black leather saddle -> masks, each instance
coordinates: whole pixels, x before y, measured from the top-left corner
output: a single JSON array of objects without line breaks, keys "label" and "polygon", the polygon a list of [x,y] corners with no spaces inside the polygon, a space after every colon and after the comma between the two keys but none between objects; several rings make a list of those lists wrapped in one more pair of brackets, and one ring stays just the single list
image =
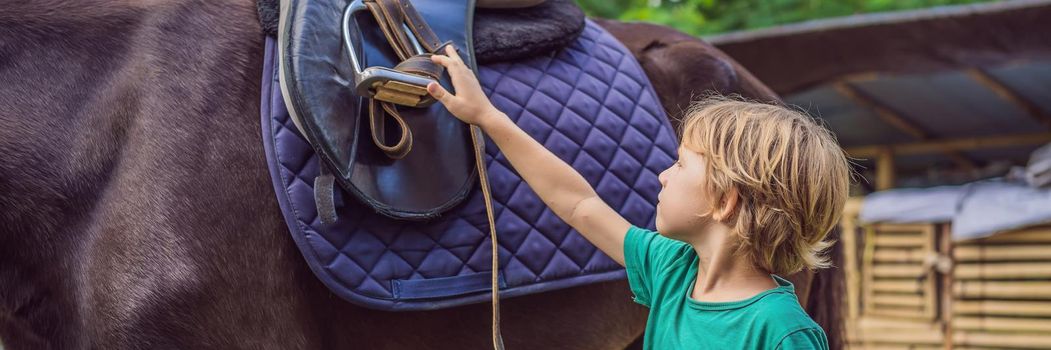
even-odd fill
[{"label": "black leather saddle", "polygon": [[[432,218],[461,202],[472,190],[477,174],[473,154],[471,130],[423,92],[419,100],[401,105],[384,102],[381,107],[369,97],[372,81],[364,81],[380,76],[398,74],[396,67],[408,61],[406,55],[391,44],[368,6],[415,6],[411,16],[392,8],[394,15],[379,19],[406,36],[395,40],[406,40],[416,53],[427,54],[445,44],[455,45],[467,65],[474,68],[471,19],[474,9],[474,0],[381,1],[371,0],[282,0],[278,33],[281,86],[289,110],[299,130],[316,150],[322,162],[322,175],[314,182],[320,212],[332,204],[332,181],[378,212],[397,219],[420,220]],[[451,91],[452,85],[447,76],[439,71],[428,74],[409,74],[420,79],[415,87],[434,79]],[[436,38],[414,37],[418,28],[409,27],[421,20],[425,21]]]}]

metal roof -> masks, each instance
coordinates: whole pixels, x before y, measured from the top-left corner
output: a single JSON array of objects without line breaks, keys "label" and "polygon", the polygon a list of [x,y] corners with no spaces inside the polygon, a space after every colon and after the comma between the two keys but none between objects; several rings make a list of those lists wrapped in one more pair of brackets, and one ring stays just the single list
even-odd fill
[{"label": "metal roof", "polygon": [[[929,143],[951,143],[960,148],[933,152],[921,145],[904,150],[894,156],[894,167],[899,176],[898,186],[922,186],[962,182],[1004,173],[1009,165],[1024,165],[1031,151],[1051,139],[1051,0],[1025,0],[847,17],[718,36],[709,39],[779,93],[791,104],[800,106],[824,120],[845,148],[867,156],[871,146]],[[860,159],[863,172],[873,170],[874,161]],[[999,143],[999,147],[979,148]]]}]

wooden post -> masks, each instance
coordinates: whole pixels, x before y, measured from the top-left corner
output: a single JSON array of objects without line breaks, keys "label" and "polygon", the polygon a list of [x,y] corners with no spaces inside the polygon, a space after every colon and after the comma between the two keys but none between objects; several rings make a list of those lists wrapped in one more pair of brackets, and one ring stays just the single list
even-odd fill
[{"label": "wooden post", "polygon": [[[860,280],[858,267],[857,222],[857,217],[862,201],[861,197],[853,197],[848,199],[843,211],[841,222],[841,236],[844,262],[843,266],[846,283],[846,316],[845,325],[849,334],[858,334],[857,324],[859,316],[859,308],[860,304],[859,295]],[[856,339],[848,339],[849,342]]]},{"label": "wooden post", "polygon": [[[954,331],[952,306],[954,303],[953,282],[953,272],[951,266],[949,271],[941,273],[941,282],[942,286],[941,295],[941,316],[943,324],[943,331],[945,335],[945,342],[944,346],[945,350],[952,350],[954,347]],[[951,258],[954,256],[951,234],[951,224],[939,224],[937,235],[940,253],[943,256]],[[952,266],[956,265],[954,261]]]},{"label": "wooden post", "polygon": [[877,156],[876,163],[876,190],[885,190],[893,188],[895,182],[894,155],[890,148],[888,147],[880,150]]}]

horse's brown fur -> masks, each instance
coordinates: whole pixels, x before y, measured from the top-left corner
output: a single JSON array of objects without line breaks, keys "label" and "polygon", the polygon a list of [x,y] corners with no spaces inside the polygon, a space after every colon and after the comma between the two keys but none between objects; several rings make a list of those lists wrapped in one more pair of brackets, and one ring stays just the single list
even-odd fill
[{"label": "horse's brown fur", "polygon": [[[40,0],[26,3],[8,3],[0,13],[0,243],[0,338],[7,349],[148,348],[268,348],[291,349],[342,348],[389,349],[403,348],[474,349],[488,347],[489,306],[483,304],[428,312],[394,313],[361,309],[334,296],[312,275],[287,233],[268,178],[258,125],[262,40],[252,0],[199,1]],[[503,327],[509,349],[620,349],[642,333],[646,310],[631,302],[626,282],[620,281],[504,300]],[[658,57],[642,55],[648,73],[677,56]],[[654,76],[659,94],[668,93],[667,77]],[[685,99],[663,96],[665,105],[681,105]]]}]

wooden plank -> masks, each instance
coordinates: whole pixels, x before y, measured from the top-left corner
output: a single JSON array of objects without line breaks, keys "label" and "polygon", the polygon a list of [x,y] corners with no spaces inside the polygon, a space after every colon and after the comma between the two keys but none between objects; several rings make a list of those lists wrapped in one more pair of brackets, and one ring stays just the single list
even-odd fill
[{"label": "wooden plank", "polygon": [[910,236],[902,235],[897,235],[877,234],[875,238],[875,244],[877,247],[877,252],[880,248],[889,247],[923,247],[928,243],[923,235]]},{"label": "wooden plank", "polygon": [[981,298],[1004,299],[1016,298],[1033,299],[1051,299],[1051,281],[959,281],[953,285],[953,292],[955,296],[966,298]]},{"label": "wooden plank", "polygon": [[929,321],[931,320],[923,310],[919,308],[899,308],[884,306],[877,308],[867,309],[865,314],[869,316],[882,317],[893,317],[918,321]]},{"label": "wooden plank", "polygon": [[1051,302],[1035,301],[1006,301],[984,300],[960,300],[953,304],[953,310],[955,315],[972,315],[977,314],[992,315],[1015,316],[1022,317],[1026,316],[1051,317]]},{"label": "wooden plank", "polygon": [[861,289],[862,295],[861,300],[863,304],[863,309],[868,313],[875,309],[872,303],[872,297],[873,291],[871,287],[874,280],[873,267],[873,259],[875,247],[873,243],[875,239],[875,235],[876,231],[874,227],[870,226],[863,229],[865,237],[863,244],[863,249],[861,259],[862,288]]},{"label": "wooden plank", "polygon": [[850,329],[855,321],[859,316],[860,296],[859,292],[860,286],[860,273],[858,264],[857,243],[858,239],[857,220],[862,201],[860,197],[850,197],[845,205],[843,215],[841,221],[841,234],[844,263],[845,290],[846,294],[845,298],[847,313],[847,328]]},{"label": "wooden plank", "polygon": [[[941,277],[940,300],[940,307],[941,313],[938,319],[942,320],[942,330],[943,334],[953,334],[955,327],[952,316],[955,299],[950,290],[950,286],[954,284],[953,274],[951,266],[949,271],[944,271],[938,275]],[[954,248],[952,238],[952,230],[950,224],[939,224],[937,227],[937,240],[939,248],[939,252],[945,256],[953,256]],[[954,345],[951,337],[947,337],[944,345],[945,349],[952,350]]]},{"label": "wooden plank", "polygon": [[1039,332],[1046,333],[1051,332],[1051,319],[1045,318],[1019,318],[997,317],[959,316],[953,318],[953,324],[956,329],[967,331],[990,331],[1020,333],[1025,332]]},{"label": "wooden plank", "polygon": [[879,262],[902,263],[921,263],[925,260],[928,253],[923,251],[922,249],[876,249],[874,257],[875,261]]},{"label": "wooden plank", "polygon": [[882,306],[901,306],[921,308],[925,306],[925,296],[917,294],[913,295],[903,294],[875,294],[873,302],[877,307]]},{"label": "wooden plank", "polygon": [[[921,305],[924,310],[929,319],[935,319],[937,307],[936,303],[937,299],[936,290],[936,276],[933,270],[928,268],[925,272],[927,277],[922,282],[923,287],[922,298],[924,301]],[[935,225],[926,225],[923,231],[924,245],[923,250],[929,254],[936,255],[935,240]]]},{"label": "wooden plank", "polygon": [[[1051,261],[1051,245],[998,245],[994,246],[984,245],[974,245],[970,246],[961,246],[954,248],[954,259],[959,262],[984,261],[1010,261],[1033,260],[1042,260]],[[877,251],[877,258],[879,255],[879,251]]]},{"label": "wooden plank", "polygon": [[858,346],[850,347],[850,349],[855,350],[944,350],[944,348],[940,346],[936,345],[927,345],[905,344],[872,344],[865,346]]},{"label": "wooden plank", "polygon": [[904,277],[909,278],[918,278],[925,275],[929,271],[920,265],[879,265],[872,267],[872,273],[874,277],[881,278],[900,278]]},{"label": "wooden plank", "polygon": [[1051,226],[1036,226],[1028,228],[1001,232],[984,238],[963,241],[956,244],[959,246],[989,243],[1046,243],[1051,242]]},{"label": "wooden plank", "polygon": [[940,329],[936,323],[929,321],[910,319],[905,319],[894,317],[883,317],[865,316],[857,320],[859,329],[863,328],[870,329],[895,329],[918,330],[928,330],[932,331]]},{"label": "wooden plank", "polygon": [[921,282],[915,279],[903,279],[901,280],[877,280],[872,283],[872,288],[875,292],[906,293],[919,293],[923,291],[923,287]]},{"label": "wooden plank", "polygon": [[924,344],[935,345],[942,344],[945,338],[941,332],[937,330],[917,330],[895,329],[873,329],[863,328],[859,330],[858,339],[863,342],[870,343],[899,344]]},{"label": "wooden plank", "polygon": [[900,235],[919,236],[923,234],[923,232],[930,230],[932,225],[928,223],[908,224],[901,224],[881,223],[871,225],[880,235]]},{"label": "wooden plank", "polygon": [[957,279],[1011,279],[1034,278],[1051,278],[1051,263],[1041,262],[1033,263],[980,263],[956,264],[954,271],[954,277]]},{"label": "wooden plank", "polygon": [[1028,334],[992,333],[986,332],[956,331],[953,336],[954,343],[967,346],[984,346],[1000,348],[1010,347],[1013,348],[1036,349],[1046,349],[1051,348],[1051,335]]}]

